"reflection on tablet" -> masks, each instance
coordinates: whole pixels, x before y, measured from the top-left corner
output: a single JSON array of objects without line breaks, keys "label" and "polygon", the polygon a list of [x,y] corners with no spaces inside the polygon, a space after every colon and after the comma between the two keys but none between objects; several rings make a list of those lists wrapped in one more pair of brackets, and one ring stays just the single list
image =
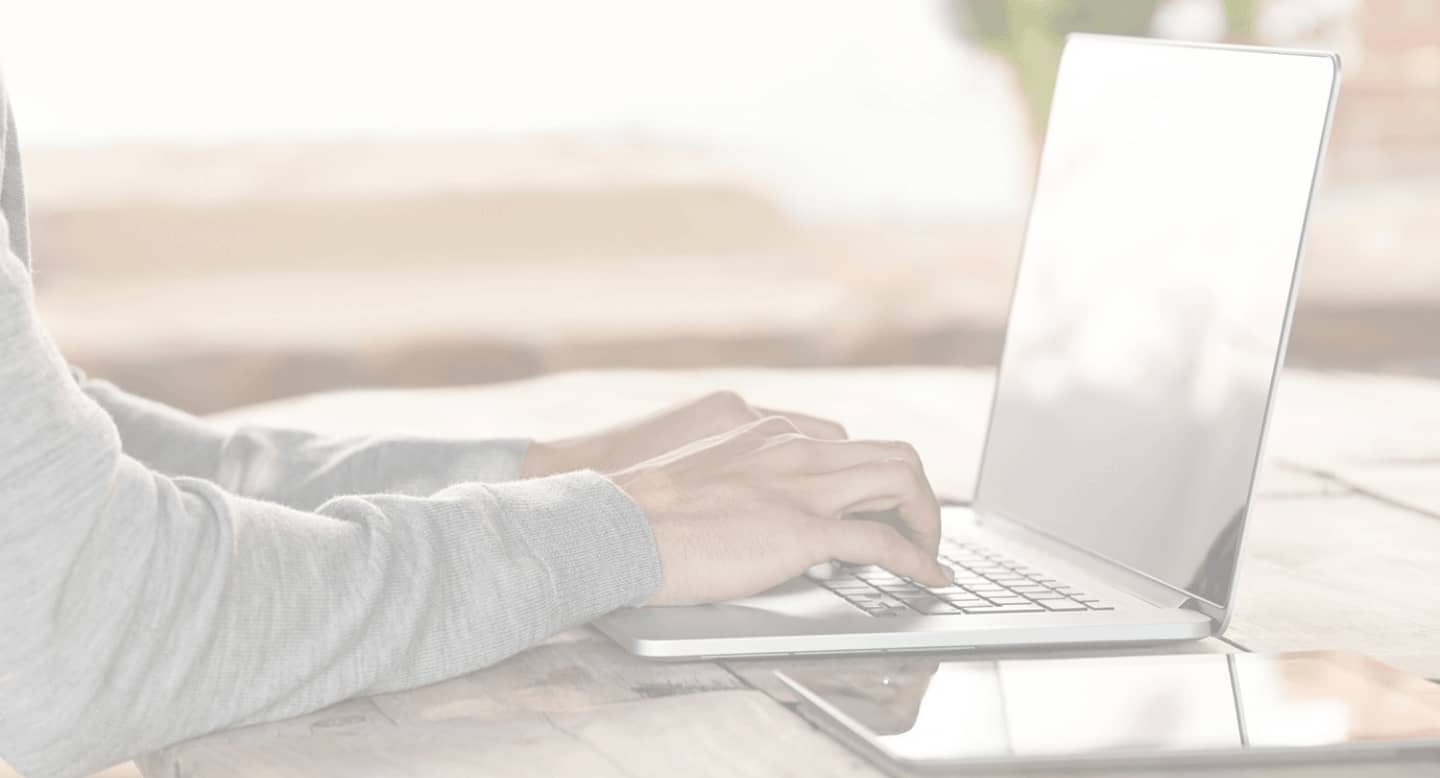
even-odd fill
[{"label": "reflection on tablet", "polygon": [[1037,757],[1058,758],[1141,752],[1153,754],[1331,746],[1380,741],[1410,741],[1440,738],[1440,688],[1376,662],[1350,654],[1302,653],[1271,656],[1238,654],[969,662],[901,662],[883,676],[794,675],[794,679],[861,728],[861,734],[894,757],[915,762]]}]

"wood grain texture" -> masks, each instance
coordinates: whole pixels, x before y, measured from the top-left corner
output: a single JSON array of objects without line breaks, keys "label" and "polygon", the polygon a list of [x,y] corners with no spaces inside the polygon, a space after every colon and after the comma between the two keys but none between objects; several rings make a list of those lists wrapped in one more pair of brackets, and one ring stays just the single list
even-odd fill
[{"label": "wood grain texture", "polygon": [[1383,464],[1406,460],[1440,460],[1440,382],[1425,379],[1352,373],[1287,371],[1279,383],[1268,446],[1270,455],[1278,460],[1320,470],[1333,470],[1356,464]]},{"label": "wood grain texture", "polygon": [[813,775],[872,778],[880,773],[759,691],[721,691],[615,704],[558,714],[519,713],[494,722],[457,719],[439,722],[411,722],[354,733],[237,741],[219,734],[146,761],[146,778],[308,778],[331,775],[375,777],[424,776],[434,778],[490,776],[552,778],[559,775],[635,778],[654,776],[790,776]]},{"label": "wood grain texture", "polygon": [[[125,762],[91,775],[87,778],[142,778],[142,773],[134,762]],[[0,778],[22,778],[18,773],[0,758]]]},{"label": "wood grain texture", "polygon": [[746,688],[742,682],[722,667],[712,662],[653,662],[634,657],[592,629],[571,630],[492,667],[445,682],[413,690],[375,696],[369,699],[390,719],[404,723],[458,719],[504,720],[518,713],[568,713],[607,704],[705,692]]},{"label": "wood grain texture", "polygon": [[1338,496],[1350,494],[1353,490],[1350,485],[1326,474],[1269,459],[1263,464],[1256,488],[1256,498],[1261,499],[1277,499]]},{"label": "wood grain texture", "polygon": [[1440,679],[1440,521],[1361,496],[1334,498],[1261,501],[1252,513],[1229,637],[1253,651],[1313,649],[1348,649],[1366,653],[1413,673]]},{"label": "wood grain texture", "polygon": [[1332,469],[1319,469],[1308,471],[1309,475],[1326,480],[1347,489],[1396,506],[1422,513],[1440,521],[1440,453],[1435,456],[1418,459],[1406,459],[1377,463],[1339,466]]}]

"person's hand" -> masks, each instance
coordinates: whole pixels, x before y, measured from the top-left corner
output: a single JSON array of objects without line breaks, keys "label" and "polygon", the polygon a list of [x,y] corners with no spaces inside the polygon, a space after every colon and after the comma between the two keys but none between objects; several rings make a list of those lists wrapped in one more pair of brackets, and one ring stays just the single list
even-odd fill
[{"label": "person's hand", "polygon": [[521,477],[530,478],[583,469],[591,469],[603,473],[614,472],[708,437],[727,432],[766,417],[777,416],[787,419],[801,432],[810,437],[827,440],[840,440],[846,437],[845,428],[834,422],[798,413],[775,411],[753,407],[735,392],[718,392],[591,435],[554,441],[531,443],[521,466]]},{"label": "person's hand", "polygon": [[[926,585],[941,586],[951,582],[951,573],[936,560],[940,530],[939,507],[913,448],[905,443],[816,439],[802,434],[795,423],[781,417],[770,417],[607,475],[640,506],[655,532],[662,568],[662,586],[650,605],[680,605],[721,601],[756,594],[797,576],[813,565],[833,560],[878,566]],[[851,515],[888,511],[900,518],[894,523]]]}]

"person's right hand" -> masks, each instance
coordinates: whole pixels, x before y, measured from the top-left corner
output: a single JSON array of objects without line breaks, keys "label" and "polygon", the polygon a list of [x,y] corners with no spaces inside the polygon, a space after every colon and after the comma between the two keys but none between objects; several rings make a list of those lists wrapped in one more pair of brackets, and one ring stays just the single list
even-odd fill
[{"label": "person's right hand", "polygon": [[[904,443],[815,439],[804,436],[787,420],[774,416],[607,475],[639,505],[654,530],[662,567],[662,585],[651,605],[682,605],[722,601],[758,593],[799,575],[812,565],[833,560],[876,565],[929,586],[944,586],[952,576],[937,560],[940,525],[938,504],[912,447]],[[902,519],[894,524],[849,515],[892,511]]]}]

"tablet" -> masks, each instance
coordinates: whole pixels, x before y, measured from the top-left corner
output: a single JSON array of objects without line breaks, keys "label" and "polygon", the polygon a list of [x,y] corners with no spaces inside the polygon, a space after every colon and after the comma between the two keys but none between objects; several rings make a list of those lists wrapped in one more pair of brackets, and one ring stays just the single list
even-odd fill
[{"label": "tablet", "polygon": [[909,772],[1134,765],[1188,766],[1215,763],[1295,762],[1350,757],[1366,759],[1405,757],[1440,759],[1440,687],[1354,653],[1306,652],[1278,654],[1212,654],[950,662],[901,658],[862,670],[776,672],[801,697],[803,714],[884,765]]}]

